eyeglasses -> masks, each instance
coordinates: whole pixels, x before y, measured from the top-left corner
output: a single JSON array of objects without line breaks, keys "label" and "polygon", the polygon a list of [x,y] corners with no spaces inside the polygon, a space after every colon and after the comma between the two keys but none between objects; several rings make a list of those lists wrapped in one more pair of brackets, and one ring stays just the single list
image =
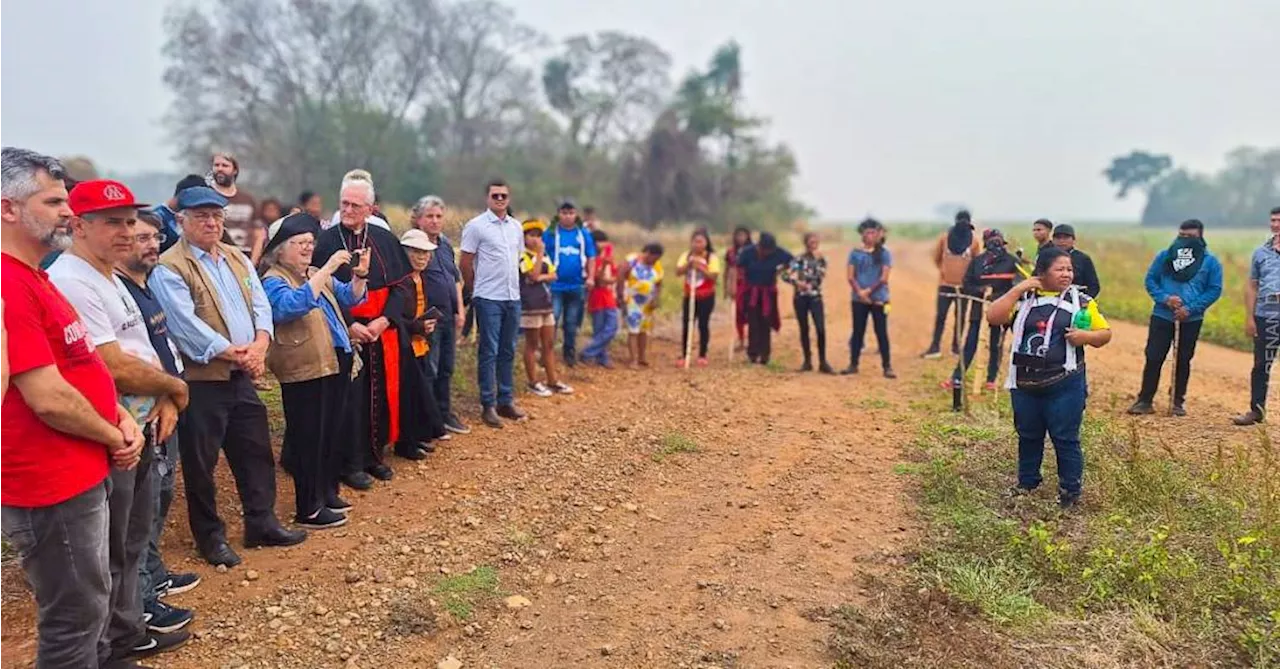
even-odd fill
[{"label": "eyeglasses", "polygon": [[340,201],[340,209],[359,209],[364,208],[370,206],[369,204],[361,202],[347,201]]},{"label": "eyeglasses", "polygon": [[225,220],[225,211],[219,210],[210,211],[206,210],[204,211],[197,211],[186,214],[192,220],[203,223],[214,221],[221,222]]},{"label": "eyeglasses", "polygon": [[491,193],[490,198],[496,201],[504,201],[509,198],[509,194],[505,193]]},{"label": "eyeglasses", "polygon": [[313,240],[292,239],[287,242],[290,245],[297,246],[303,248],[315,247],[315,241]]},{"label": "eyeglasses", "polygon": [[164,244],[167,239],[166,235],[162,233],[140,233],[135,236],[135,242],[145,244],[154,241],[159,244]]}]

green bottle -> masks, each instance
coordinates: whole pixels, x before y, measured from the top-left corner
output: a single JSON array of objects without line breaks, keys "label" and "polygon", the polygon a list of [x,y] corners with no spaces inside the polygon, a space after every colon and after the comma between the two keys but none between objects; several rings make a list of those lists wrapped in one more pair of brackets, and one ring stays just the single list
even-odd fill
[{"label": "green bottle", "polygon": [[1092,321],[1091,316],[1088,310],[1082,308],[1076,312],[1073,318],[1072,325],[1074,329],[1087,331],[1091,329]]}]

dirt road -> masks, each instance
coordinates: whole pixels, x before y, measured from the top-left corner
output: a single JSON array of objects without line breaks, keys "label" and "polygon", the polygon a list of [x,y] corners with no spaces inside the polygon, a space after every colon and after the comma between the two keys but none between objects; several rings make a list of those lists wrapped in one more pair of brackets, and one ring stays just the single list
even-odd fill
[{"label": "dirt road", "polygon": [[[522,399],[534,418],[524,425],[457,438],[420,466],[397,460],[395,481],[348,497],[357,505],[350,524],[288,550],[244,551],[245,565],[221,574],[195,561],[182,507],[175,503],[165,541],[166,556],[177,569],[200,571],[205,583],[171,603],[197,610],[196,641],[153,665],[179,668],[432,666],[452,655],[465,667],[811,667],[829,665],[824,646],[828,628],[806,615],[817,608],[860,601],[865,576],[884,574],[901,565],[918,531],[905,490],[908,480],[893,473],[922,410],[911,401],[935,390],[954,361],[920,361],[932,324],[935,275],[924,243],[893,244],[896,260],[891,327],[898,381],[881,378],[874,355],[864,359],[860,377],[831,377],[725,364],[729,309],[718,309],[711,369],[684,371],[673,367],[679,332],[673,323],[660,332],[654,368],[643,372],[579,370],[569,377],[579,394],[550,400]],[[1203,344],[1197,354],[1188,419],[1143,418],[1143,429],[1161,429],[1174,451],[1205,449],[1248,436],[1227,421],[1246,402],[1249,355]],[[1117,322],[1114,344],[1089,356],[1092,410],[1123,412],[1138,384],[1146,327]],[[33,650],[31,604],[8,567],[3,623],[3,667],[27,666]],[[848,291],[839,268],[827,283],[833,365],[847,363]],[[799,365],[794,322],[786,319],[774,342],[779,364],[788,371]],[[291,487],[281,478],[279,514],[291,513]],[[222,486],[224,518],[235,510],[231,485]],[[831,248],[829,255],[840,269],[846,249]]]}]

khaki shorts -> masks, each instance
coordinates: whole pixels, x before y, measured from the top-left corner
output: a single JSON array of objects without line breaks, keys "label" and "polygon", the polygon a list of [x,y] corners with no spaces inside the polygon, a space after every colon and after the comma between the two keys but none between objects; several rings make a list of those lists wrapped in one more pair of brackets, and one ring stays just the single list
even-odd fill
[{"label": "khaki shorts", "polygon": [[555,323],[555,318],[553,313],[537,314],[522,314],[520,320],[520,326],[522,330],[539,329],[543,327],[554,327]]}]

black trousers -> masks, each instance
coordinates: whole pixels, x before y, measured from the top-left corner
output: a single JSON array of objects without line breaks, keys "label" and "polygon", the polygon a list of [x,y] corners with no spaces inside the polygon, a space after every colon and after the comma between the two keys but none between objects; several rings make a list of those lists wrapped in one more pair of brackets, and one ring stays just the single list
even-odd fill
[{"label": "black trousers", "polygon": [[[1148,337],[1145,350],[1145,361],[1142,378],[1142,385],[1138,395],[1138,401],[1152,403],[1157,391],[1165,360],[1173,343],[1175,328],[1175,322],[1152,316],[1149,322]],[[1177,362],[1174,385],[1174,404],[1184,403],[1191,370],[1191,364],[1203,321],[1185,321],[1180,324],[1178,348],[1175,354]]]},{"label": "black trousers", "polygon": [[793,305],[799,328],[799,335],[804,358],[807,363],[812,361],[810,342],[810,335],[809,318],[812,317],[814,330],[816,334],[819,362],[827,363],[826,346],[826,336],[824,306],[822,295],[795,295]]},{"label": "black trousers", "polygon": [[[715,307],[715,295],[706,298],[694,300],[694,316],[699,336],[699,352],[698,357],[706,358],[710,343],[710,320]],[[688,350],[689,332],[689,299],[685,296],[682,300],[682,343],[681,354]]]},{"label": "black trousers", "polygon": [[1267,318],[1254,316],[1257,332],[1254,342],[1254,358],[1251,376],[1251,409],[1265,416],[1265,408],[1272,364],[1280,351],[1280,317]]},{"label": "black trousers", "polygon": [[863,348],[868,321],[872,319],[883,368],[888,370],[891,366],[890,347],[887,326],[887,316],[884,305],[876,305],[859,302],[852,303],[853,331],[850,341],[851,366],[855,367],[859,365],[861,352]]},{"label": "black trousers", "polygon": [[[401,359],[401,380],[400,433],[396,444],[403,447],[415,447],[420,443],[430,442],[445,434],[444,419],[433,390],[434,378],[431,374],[428,355],[408,360]],[[411,350],[402,348],[402,355],[411,355]]]},{"label": "black trousers", "polygon": [[214,474],[220,450],[225,451],[240,496],[246,533],[262,532],[274,526],[275,486],[274,458],[271,450],[266,407],[259,398],[248,374],[236,370],[228,381],[189,381],[190,403],[179,426],[179,447],[191,530],[198,547],[205,549],[220,541],[225,541],[225,527],[218,515]]},{"label": "black trousers", "polygon": [[[942,285],[938,289],[934,328],[929,352],[940,352],[941,340],[948,317],[954,309],[954,301],[960,292],[960,288]],[[953,330],[952,345],[952,352],[958,352],[960,347],[959,332],[962,328],[958,323]]]},{"label": "black trousers", "polygon": [[339,373],[312,380],[281,384],[281,393],[286,424],[281,457],[283,463],[294,479],[296,516],[301,519],[311,515],[327,504],[329,496],[336,493],[343,452],[342,447],[348,441],[343,431],[349,393],[352,354],[336,349],[339,365]]},{"label": "black trousers", "polygon": [[766,309],[777,309],[777,303],[767,306],[765,300],[772,298],[762,296],[755,306],[748,302],[747,309],[748,341],[748,357],[751,362],[765,364],[770,360],[771,350],[771,337],[772,333],[770,317],[766,315]]},{"label": "black trousers", "polygon": [[[983,303],[977,302],[970,302],[969,315],[967,321],[967,330],[963,353],[964,359],[964,369],[970,369],[977,352],[978,341],[983,323]],[[988,358],[986,382],[994,382],[997,378],[1002,355],[1002,338],[1005,327],[988,325]],[[958,364],[953,373],[953,380],[961,380],[961,369]]]}]

